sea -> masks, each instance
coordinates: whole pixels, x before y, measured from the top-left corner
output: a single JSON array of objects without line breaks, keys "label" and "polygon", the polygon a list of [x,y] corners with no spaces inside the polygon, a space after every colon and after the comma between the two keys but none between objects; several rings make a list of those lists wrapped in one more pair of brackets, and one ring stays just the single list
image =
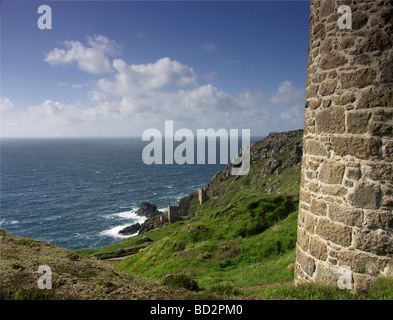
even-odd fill
[{"label": "sea", "polygon": [[[1,138],[0,143],[1,187],[0,192],[0,227],[13,235],[27,237],[49,242],[58,246],[72,250],[84,248],[98,248],[121,241],[125,237],[118,234],[121,229],[137,222],[143,222],[146,218],[138,216],[135,212],[143,201],[155,204],[159,210],[166,212],[168,204],[177,205],[179,199],[198,189],[207,185],[213,175],[225,168],[226,164],[220,164],[218,151],[216,164],[145,164],[142,158],[142,151],[149,142],[143,141],[139,138]],[[252,136],[251,143],[261,139]],[[219,147],[217,140],[217,152]]]}]

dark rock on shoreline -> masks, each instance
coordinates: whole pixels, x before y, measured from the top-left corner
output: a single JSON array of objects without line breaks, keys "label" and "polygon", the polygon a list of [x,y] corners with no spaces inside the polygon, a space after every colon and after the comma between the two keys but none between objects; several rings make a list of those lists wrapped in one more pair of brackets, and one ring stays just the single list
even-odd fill
[{"label": "dark rock on shoreline", "polygon": [[138,233],[142,226],[140,223],[135,223],[135,224],[128,226],[123,229],[119,231],[119,234],[126,235],[131,235],[137,233]]},{"label": "dark rock on shoreline", "polygon": [[149,202],[141,202],[140,207],[136,212],[137,215],[142,216],[148,218],[152,217],[159,214],[162,214],[162,212],[157,209],[156,205],[148,203]]},{"label": "dark rock on shoreline", "polygon": [[147,218],[142,224],[138,223],[133,224],[119,231],[119,234],[124,235],[132,235],[138,233],[138,235],[145,233],[151,230],[162,226],[166,221],[167,223],[167,218],[165,214],[157,209],[156,205],[145,202],[140,203],[140,209],[136,210],[136,214]]}]

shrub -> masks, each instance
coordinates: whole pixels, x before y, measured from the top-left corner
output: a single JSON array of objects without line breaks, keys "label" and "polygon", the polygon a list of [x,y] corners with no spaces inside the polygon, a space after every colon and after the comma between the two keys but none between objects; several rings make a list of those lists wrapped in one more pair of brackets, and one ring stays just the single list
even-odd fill
[{"label": "shrub", "polygon": [[179,274],[171,275],[173,274],[169,274],[165,276],[163,283],[164,285],[173,286],[177,287],[184,288],[191,291],[197,291],[199,290],[199,286],[197,282],[189,276],[184,274]]}]

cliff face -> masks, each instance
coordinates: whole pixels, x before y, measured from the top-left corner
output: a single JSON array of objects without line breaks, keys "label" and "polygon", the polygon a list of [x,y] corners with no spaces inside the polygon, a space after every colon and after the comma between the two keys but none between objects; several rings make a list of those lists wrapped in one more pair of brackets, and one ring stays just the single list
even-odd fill
[{"label": "cliff face", "polygon": [[[230,164],[223,170],[214,175],[206,187],[206,194],[208,198],[216,202],[215,206],[221,205],[235,195],[240,190],[244,190],[248,189],[252,192],[292,194],[297,194],[300,181],[300,169],[302,153],[302,138],[303,130],[294,130],[292,131],[277,133],[271,133],[264,139],[251,145],[250,150],[250,170],[248,174],[243,176],[239,176],[231,175],[232,164]],[[198,200],[198,193],[194,192],[179,201],[179,205],[182,215],[193,216],[200,207]]]},{"label": "cliff face", "polygon": [[[254,190],[258,188],[257,182],[265,179],[274,174],[277,178],[266,185],[265,190],[268,194],[277,190],[280,179],[279,175],[282,170],[296,166],[301,163],[302,149],[302,130],[297,130],[278,133],[271,133],[264,139],[251,145],[250,150],[250,166],[251,186]],[[228,180],[240,179],[242,176],[231,176],[231,170],[232,166],[230,163],[224,170],[218,173],[212,178],[207,187],[207,195],[210,197],[216,197],[223,194],[222,190],[218,187],[221,182]],[[263,163],[261,167],[258,166],[259,163]]]}]

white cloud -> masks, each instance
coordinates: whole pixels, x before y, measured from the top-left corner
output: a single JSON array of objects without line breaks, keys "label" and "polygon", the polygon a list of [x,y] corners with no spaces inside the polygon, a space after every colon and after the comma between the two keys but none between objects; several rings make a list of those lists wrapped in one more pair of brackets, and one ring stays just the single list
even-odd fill
[{"label": "white cloud", "polygon": [[218,75],[219,74],[215,71],[211,71],[209,72],[203,76],[204,79],[212,81],[216,79],[217,79]]},{"label": "white cloud", "polygon": [[210,42],[204,42],[201,47],[203,51],[208,53],[212,53],[217,50],[218,50],[218,46],[213,42],[209,41]]},{"label": "white cloud", "polygon": [[81,121],[81,114],[75,106],[71,105],[65,105],[59,102],[55,102],[50,100],[46,100],[42,105],[38,106],[34,106],[30,107],[25,115],[30,119],[35,120],[43,120],[51,124],[63,124]]},{"label": "white cloud", "polygon": [[101,35],[95,35],[92,37],[88,37],[88,47],[84,46],[80,41],[64,41],[63,44],[66,48],[66,49],[55,48],[46,55],[44,61],[49,63],[52,66],[71,64],[76,64],[79,69],[94,74],[100,74],[107,73],[112,71],[111,65],[107,55],[113,55],[118,52],[119,48],[115,41],[109,39]]},{"label": "white cloud", "polygon": [[285,110],[280,112],[279,117],[281,120],[285,120],[290,122],[293,123],[297,123],[302,124],[304,117],[304,109],[303,107],[298,105],[299,106],[294,106],[289,108]]},{"label": "white cloud", "polygon": [[[98,80],[94,89],[87,92],[87,104],[74,103],[66,105],[58,101],[46,100],[40,105],[30,107],[24,115],[23,120],[26,124],[35,125],[39,128],[41,124],[54,128],[58,126],[62,128],[79,128],[70,132],[74,133],[92,126],[118,129],[119,128],[148,128],[166,120],[174,120],[180,125],[192,128],[220,128],[224,127],[239,128],[249,128],[252,124],[259,126],[265,123],[270,114],[264,105],[263,96],[260,91],[244,89],[240,94],[235,95],[225,92],[210,84],[200,86],[197,81],[197,75],[192,68],[168,57],[164,57],[154,62],[145,64],[129,64],[121,59],[114,59],[111,66],[113,73]],[[104,37],[97,36],[88,40],[89,49],[75,41],[69,42],[68,50],[56,49],[49,54],[46,60],[54,65],[59,64],[76,63],[80,69],[98,73],[98,66],[87,67],[83,58],[90,48],[97,56],[97,63],[100,57],[108,61],[104,53],[110,53],[108,47],[111,41]],[[204,77],[211,80],[217,76],[216,71],[211,71]],[[78,84],[73,85],[58,81],[58,85],[79,88]]]},{"label": "white cloud", "polygon": [[281,121],[288,123],[302,125],[304,117],[304,112],[305,88],[297,88],[293,85],[291,81],[286,80],[280,84],[276,93],[271,97],[270,101],[275,105],[280,106],[278,117]]},{"label": "white cloud", "polygon": [[0,112],[2,112],[6,111],[11,108],[13,107],[13,103],[11,102],[9,98],[5,97],[0,97]]},{"label": "white cloud", "polygon": [[177,87],[184,86],[197,86],[196,75],[191,67],[189,67],[167,57],[158,60],[154,63],[134,65],[129,65],[121,59],[115,59],[113,62],[113,67],[116,71],[113,81],[108,79],[102,79],[98,82],[98,86],[101,90],[124,95],[137,90],[147,91],[160,89],[166,86],[173,85]]},{"label": "white cloud", "polygon": [[276,93],[270,98],[271,102],[278,105],[286,105],[288,106],[296,104],[296,105],[300,104],[304,104],[305,96],[305,89],[303,88],[297,88],[293,85],[291,81],[285,80],[287,81],[282,82],[279,87],[277,93]]}]

